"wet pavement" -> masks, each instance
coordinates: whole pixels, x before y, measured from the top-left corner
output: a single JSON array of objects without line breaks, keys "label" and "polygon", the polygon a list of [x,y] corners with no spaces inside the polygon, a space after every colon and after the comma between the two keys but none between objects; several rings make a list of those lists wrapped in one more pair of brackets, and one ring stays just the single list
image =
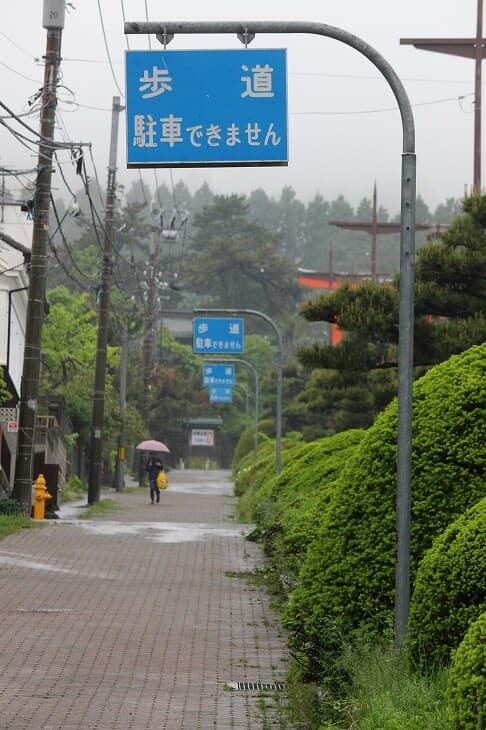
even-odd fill
[{"label": "wet pavement", "polygon": [[[282,726],[274,710],[276,693],[260,690],[283,681],[286,669],[286,648],[277,617],[263,588],[250,576],[261,563],[260,547],[243,539],[252,526],[235,523],[235,500],[227,471],[171,471],[170,488],[162,493],[160,505],[150,505],[148,490],[108,494],[118,508],[93,520],[80,520],[81,502],[63,507],[58,521],[47,521],[0,541],[0,730],[160,730],[259,729]],[[231,689],[247,682],[252,689]]]}]

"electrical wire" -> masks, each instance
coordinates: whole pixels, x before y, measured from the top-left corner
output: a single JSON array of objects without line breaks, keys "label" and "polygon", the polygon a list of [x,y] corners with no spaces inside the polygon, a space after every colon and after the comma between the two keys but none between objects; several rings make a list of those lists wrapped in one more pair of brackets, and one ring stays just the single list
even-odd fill
[{"label": "electrical wire", "polygon": [[[145,12],[146,21],[148,22],[149,21],[148,12],[147,0],[144,0]],[[151,51],[152,47],[151,42],[151,38],[150,34],[147,35],[148,39],[149,48]],[[122,4],[123,4],[123,0],[122,0]]]},{"label": "electrical wire", "polygon": [[52,242],[57,232],[59,232],[62,241],[65,247],[69,257],[74,267],[79,274],[90,281],[94,281],[94,277],[85,273],[78,265],[68,244],[63,230],[62,225],[69,211],[67,210],[62,219],[60,219],[58,213],[52,193],[50,195],[53,211],[56,219],[57,227],[53,234],[50,237]]},{"label": "electrical wire", "polygon": [[2,66],[11,72],[24,79],[37,84],[42,84],[42,81],[33,78],[23,74],[12,67],[8,65],[4,62],[0,60],[0,65]]},{"label": "electrical wire", "polygon": [[57,262],[68,278],[76,284],[82,290],[86,291],[90,288],[84,285],[73,276],[64,264],[58,253],[57,248],[50,237],[48,237],[48,244]]},{"label": "electrical wire", "polygon": [[104,211],[104,207],[105,208],[102,194],[101,189],[98,173],[93,154],[91,145],[89,148],[89,153],[94,172],[97,188],[97,190],[100,201],[101,206]]},{"label": "electrical wire", "polygon": [[13,271],[21,267],[25,266],[25,263],[23,262],[16,265],[0,271],[0,275],[1,275],[8,272]]},{"label": "electrical wire", "polygon": [[[83,182],[90,209],[91,218],[98,245],[103,255],[105,255],[105,248],[102,242],[98,229],[99,226],[105,237],[108,238],[107,234],[98,212],[94,204],[89,187],[89,180],[86,171],[84,160],[83,159],[81,177]],[[112,238],[109,238],[109,242],[112,250],[119,259],[129,266],[131,270],[135,272],[136,279],[138,278],[135,264],[124,257],[114,243]],[[144,299],[140,289],[139,294],[142,300]],[[147,311],[145,308],[145,313],[147,316]]]},{"label": "electrical wire", "polygon": [[[76,146],[72,143],[56,143],[51,139],[46,137],[27,124],[4,103],[5,102],[0,101],[0,107],[2,108],[14,119],[22,126],[37,137],[47,146],[53,149],[77,147],[81,146],[85,146],[90,143],[76,143]],[[39,143],[28,139],[33,144],[37,144]]]},{"label": "electrical wire", "polygon": [[[289,112],[289,114],[294,116],[303,115],[352,115],[371,114],[395,111],[397,111],[399,107],[390,107],[386,108],[382,108],[363,110],[335,111],[313,111]],[[425,102],[419,102],[410,105],[414,108],[452,102],[460,102],[467,96],[473,95],[472,93],[470,94],[462,95],[458,97],[451,97]]]},{"label": "electrical wire", "polygon": [[112,75],[115,85],[123,99],[125,96],[119,85],[115,74],[110,52],[104,24],[102,9],[100,0],[97,0],[97,2],[102,31],[106,52]]}]

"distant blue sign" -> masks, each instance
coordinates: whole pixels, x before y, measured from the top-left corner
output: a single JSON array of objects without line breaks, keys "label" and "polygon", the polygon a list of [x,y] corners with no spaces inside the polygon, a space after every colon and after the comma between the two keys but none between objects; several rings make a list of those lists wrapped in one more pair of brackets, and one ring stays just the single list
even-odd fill
[{"label": "distant blue sign", "polygon": [[203,386],[233,386],[235,382],[235,368],[233,364],[203,364]]},{"label": "distant blue sign", "polygon": [[286,165],[288,161],[286,51],[282,49],[209,50],[169,51],[161,49],[156,51],[126,51],[127,167],[163,167],[273,165]]},{"label": "distant blue sign", "polygon": [[224,388],[220,387],[209,387],[209,398],[210,402],[217,403],[232,403],[232,387],[226,387]]},{"label": "distant blue sign", "polygon": [[236,319],[232,318],[197,318],[193,320],[193,349],[194,353],[207,354],[234,353],[232,354],[242,353],[244,348],[244,320],[240,318]]}]

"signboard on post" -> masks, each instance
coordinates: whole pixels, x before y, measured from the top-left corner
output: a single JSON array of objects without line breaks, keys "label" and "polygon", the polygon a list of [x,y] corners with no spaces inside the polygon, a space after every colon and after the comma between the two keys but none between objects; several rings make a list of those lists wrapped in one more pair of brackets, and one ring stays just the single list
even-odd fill
[{"label": "signboard on post", "polygon": [[203,364],[203,386],[233,386],[235,383],[235,368],[233,364]]},{"label": "signboard on post", "polygon": [[163,49],[155,51],[126,51],[126,66],[127,167],[249,166],[288,165],[286,51],[282,49],[236,50],[181,50],[169,51]]},{"label": "signboard on post", "polygon": [[191,429],[191,437],[190,446],[214,446],[214,430],[210,429]]},{"label": "signboard on post", "polygon": [[232,387],[209,387],[209,398],[210,402],[215,403],[232,403]]},{"label": "signboard on post", "polygon": [[193,349],[194,353],[205,354],[212,354],[229,353],[238,354],[243,352],[244,346],[244,320],[240,318],[197,318],[193,320]]}]

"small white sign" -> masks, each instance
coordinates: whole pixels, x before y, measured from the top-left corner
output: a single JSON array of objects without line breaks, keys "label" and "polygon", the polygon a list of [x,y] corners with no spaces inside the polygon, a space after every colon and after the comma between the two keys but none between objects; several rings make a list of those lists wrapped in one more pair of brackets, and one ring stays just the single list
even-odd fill
[{"label": "small white sign", "polygon": [[18,421],[8,421],[7,424],[7,431],[10,432],[18,432]]},{"label": "small white sign", "polygon": [[192,429],[191,434],[191,446],[214,446],[214,431],[211,429]]}]

